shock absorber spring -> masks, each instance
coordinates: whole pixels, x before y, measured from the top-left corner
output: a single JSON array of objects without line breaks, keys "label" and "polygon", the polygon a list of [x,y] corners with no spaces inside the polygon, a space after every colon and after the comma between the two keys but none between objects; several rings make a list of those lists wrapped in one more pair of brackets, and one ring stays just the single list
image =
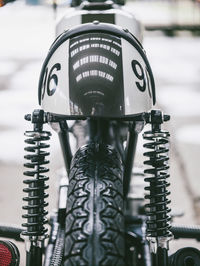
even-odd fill
[{"label": "shock absorber spring", "polygon": [[50,132],[45,131],[43,132],[25,131],[25,136],[29,137],[24,141],[31,146],[24,147],[26,151],[30,153],[23,157],[29,161],[23,165],[30,170],[24,171],[24,175],[32,178],[24,179],[24,184],[29,186],[23,190],[26,193],[28,193],[28,196],[22,199],[28,204],[22,208],[28,212],[22,216],[27,219],[27,223],[24,223],[23,226],[26,227],[26,231],[23,232],[24,235],[31,236],[41,236],[45,234],[47,230],[44,226],[47,222],[46,216],[48,212],[44,209],[48,204],[45,200],[49,195],[44,191],[49,188],[45,183],[49,178],[43,174],[48,173],[49,169],[44,166],[50,162],[44,158],[49,155],[49,152],[43,150],[50,146],[42,141],[50,140]]},{"label": "shock absorber spring", "polygon": [[146,233],[148,241],[149,239],[151,243],[156,243],[156,247],[154,245],[154,252],[156,252],[156,248],[164,246],[168,249],[168,241],[171,239],[172,235],[170,231],[170,217],[169,212],[171,211],[169,207],[170,201],[167,196],[171,193],[168,191],[169,183],[167,180],[169,177],[168,169],[169,170],[168,160],[169,160],[168,154],[169,150],[169,132],[161,130],[161,124],[164,122],[162,113],[159,111],[151,111],[150,121],[152,129],[148,131],[143,134],[143,138],[148,142],[143,145],[149,150],[143,154],[148,158],[144,163],[146,165],[150,167],[144,170],[145,176],[146,176],[145,181],[149,183],[149,184],[145,189],[147,193],[144,198],[149,202],[145,206],[147,217],[146,225],[147,225]]},{"label": "shock absorber spring", "polygon": [[44,240],[47,236],[47,230],[45,227],[47,220],[46,216],[48,212],[45,209],[48,204],[46,201],[47,195],[46,190],[48,189],[48,185],[46,185],[46,182],[49,178],[45,174],[50,170],[45,166],[50,162],[45,158],[50,154],[46,150],[50,145],[44,142],[49,141],[51,133],[47,131],[43,131],[43,122],[44,112],[41,110],[34,110],[32,117],[29,115],[27,120],[31,120],[34,125],[34,131],[26,131],[24,135],[28,138],[24,141],[29,145],[24,149],[29,153],[23,157],[28,161],[23,165],[28,169],[24,173],[24,175],[29,177],[22,182],[28,186],[22,190],[28,195],[22,199],[27,203],[23,208],[27,212],[22,217],[26,219],[26,223],[21,224],[26,229],[21,233],[24,237],[28,244],[27,256],[27,260],[30,261],[25,265],[34,265],[32,261],[36,259],[34,256],[36,256],[38,260],[37,265],[40,266],[42,259],[42,247]]}]

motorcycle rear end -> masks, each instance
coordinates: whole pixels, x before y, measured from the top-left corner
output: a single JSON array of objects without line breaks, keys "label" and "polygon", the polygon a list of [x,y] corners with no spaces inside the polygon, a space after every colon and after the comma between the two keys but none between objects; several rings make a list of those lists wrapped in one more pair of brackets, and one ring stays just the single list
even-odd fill
[{"label": "motorcycle rear end", "polygon": [[[24,171],[26,188],[24,200],[26,204],[23,208],[26,213],[22,217],[26,219],[23,230],[15,231],[15,238],[24,239],[26,247],[26,266],[41,265],[79,265],[98,266],[103,265],[142,266],[199,265],[200,259],[199,251],[193,248],[181,249],[172,256],[168,256],[169,242],[174,237],[190,237],[199,239],[199,228],[188,229],[171,227],[170,222],[168,168],[169,132],[162,130],[162,124],[171,118],[158,110],[151,110],[156,101],[154,80],[151,68],[145,52],[140,42],[142,38],[140,23],[120,6],[124,3],[104,2],[80,2],[75,1],[71,4],[76,8],[60,20],[57,27],[57,38],[51,46],[41,71],[38,96],[41,109],[25,116],[25,119],[33,124],[33,130],[26,132],[27,153],[25,166],[28,170]],[[47,220],[47,186],[48,143],[51,133],[42,128],[46,123],[58,133],[67,174],[61,179],[58,194],[59,201],[57,211],[52,214],[50,221]],[[145,162],[144,179],[147,184],[144,199],[137,205],[137,199],[130,197],[130,182],[134,178],[133,167],[138,135],[148,123],[151,128],[143,134],[147,151],[143,154],[148,158]],[[77,152],[72,154],[69,132],[73,134],[77,141]],[[50,235],[46,246],[45,241],[48,237],[46,225],[49,221],[50,227]],[[75,121],[71,126],[67,125],[69,121]],[[14,265],[20,265],[17,258]]]}]

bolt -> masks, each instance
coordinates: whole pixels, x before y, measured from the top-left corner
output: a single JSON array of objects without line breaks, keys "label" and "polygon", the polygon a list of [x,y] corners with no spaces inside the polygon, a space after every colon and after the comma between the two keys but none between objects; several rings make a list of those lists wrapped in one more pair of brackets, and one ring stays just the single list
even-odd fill
[{"label": "bolt", "polygon": [[170,115],[164,115],[164,121],[169,121],[170,119]]},{"label": "bolt", "polygon": [[25,120],[30,121],[31,121],[31,114],[26,114],[24,117]]}]

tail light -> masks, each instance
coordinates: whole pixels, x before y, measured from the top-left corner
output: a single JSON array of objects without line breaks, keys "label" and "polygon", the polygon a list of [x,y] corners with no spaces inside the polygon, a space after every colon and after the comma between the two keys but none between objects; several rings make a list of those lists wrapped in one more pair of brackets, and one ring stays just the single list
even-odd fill
[{"label": "tail light", "polygon": [[20,257],[18,248],[11,242],[9,241],[0,241],[0,266],[19,266],[19,263]]},{"label": "tail light", "polygon": [[4,1],[2,0],[0,0],[0,7],[4,6]]}]

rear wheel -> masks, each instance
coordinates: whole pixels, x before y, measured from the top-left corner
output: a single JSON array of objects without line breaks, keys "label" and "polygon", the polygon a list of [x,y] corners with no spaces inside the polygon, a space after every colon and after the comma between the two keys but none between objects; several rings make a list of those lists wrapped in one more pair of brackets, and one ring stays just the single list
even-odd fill
[{"label": "rear wheel", "polygon": [[68,199],[67,204],[66,227],[64,262],[65,266],[73,265],[102,266],[124,266],[124,229],[123,206],[122,166],[122,163],[116,151],[107,145],[93,143],[80,148],[73,159],[69,179]]}]

